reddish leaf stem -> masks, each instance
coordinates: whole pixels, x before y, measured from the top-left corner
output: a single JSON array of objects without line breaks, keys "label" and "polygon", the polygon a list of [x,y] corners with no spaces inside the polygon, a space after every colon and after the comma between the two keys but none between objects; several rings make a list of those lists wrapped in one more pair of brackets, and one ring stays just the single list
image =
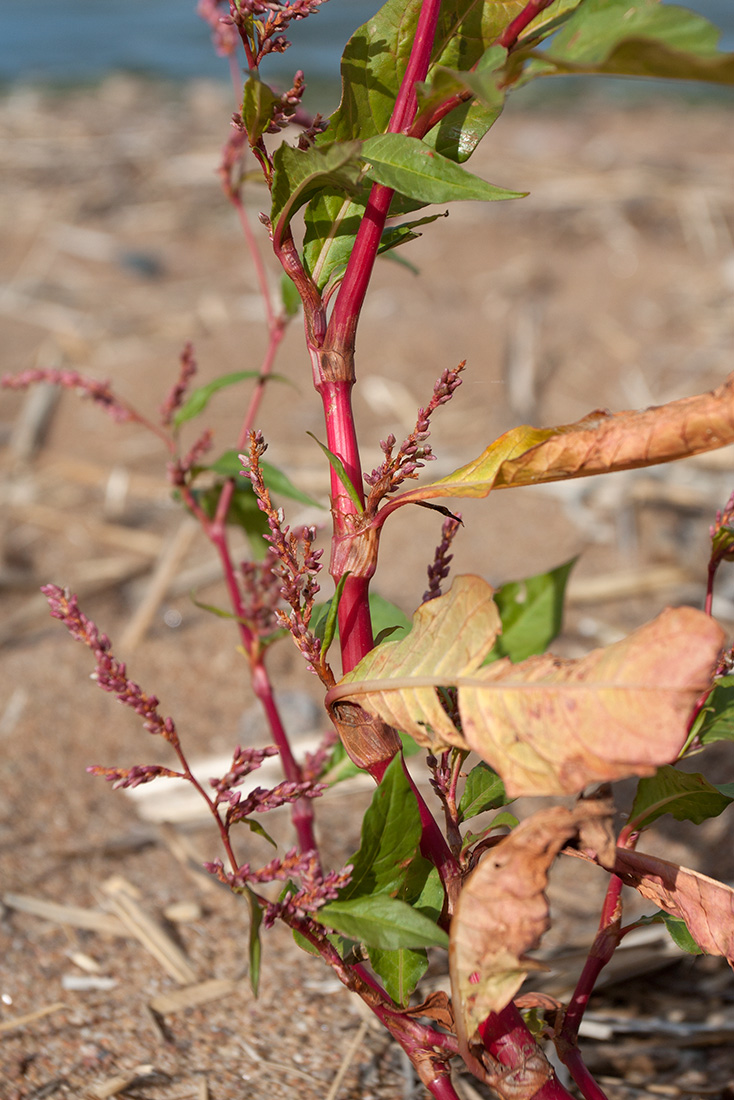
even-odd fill
[{"label": "reddish leaf stem", "polygon": [[538,14],[550,6],[553,0],[529,0],[525,7],[511,23],[505,29],[497,39],[496,44],[509,49],[515,46],[520,35]]}]

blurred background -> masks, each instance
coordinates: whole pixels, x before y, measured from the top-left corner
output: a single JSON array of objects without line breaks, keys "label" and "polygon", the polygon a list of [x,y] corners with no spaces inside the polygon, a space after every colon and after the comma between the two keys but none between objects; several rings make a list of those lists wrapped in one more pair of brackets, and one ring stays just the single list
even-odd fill
[{"label": "blurred background", "polygon": [[[600,406],[616,410],[662,403],[719,385],[731,371],[734,342],[734,91],[660,82],[563,79],[515,95],[469,166],[493,183],[530,193],[518,203],[458,204],[401,253],[415,270],[380,260],[366,303],[358,342],[355,408],[366,471],[378,464],[380,437],[407,435],[443,369],[467,359],[463,386],[434,419],[432,477],[446,475],[516,423],[565,424]],[[88,763],[125,766],[163,758],[132,717],[89,684],[90,658],[50,617],[37,588],[49,581],[70,586],[145,688],[158,694],[206,777],[226,768],[233,744],[268,740],[230,625],[194,604],[225,605],[215,553],[170,498],[161,441],[139,424],[115,426],[100,408],[74,394],[40,386],[24,394],[0,391],[0,881],[5,891],[97,908],[99,882],[123,872],[155,913],[183,898],[199,913],[175,930],[202,979],[243,977],[243,952],[231,929],[245,927],[238,902],[191,870],[216,854],[212,832],[190,800],[133,802],[85,775]],[[183,344],[193,340],[202,383],[229,372],[258,368],[267,344],[262,300],[236,216],[221,192],[216,170],[236,103],[227,61],[217,58],[192,0],[76,0],[32,6],[25,0],[0,0],[0,340],[2,373],[53,367],[111,381],[114,390],[152,420],[175,379]],[[340,1065],[344,1028],[359,1024],[330,978],[277,930],[267,940],[263,996],[247,1004],[250,1050],[244,1052],[225,1003],[168,1016],[162,1040],[146,1008],[167,983],[132,940],[103,939],[14,910],[0,929],[0,1020],[61,1002],[64,1010],[8,1037],[0,1055],[0,1094],[26,1099],[64,1078],[73,1096],[125,1066],[148,1060],[169,1077],[149,1095],[177,1100],[182,1083],[204,1073],[218,1100],[241,1097],[243,1075],[255,1100],[289,1095],[286,1076],[266,1060],[290,1028],[284,1057],[306,1099],[320,1097]],[[456,572],[478,572],[496,585],[552,569],[576,556],[559,651],[571,657],[616,640],[670,604],[704,601],[709,524],[734,487],[729,449],[667,467],[504,493],[460,506],[466,523],[454,546]],[[292,384],[270,386],[259,417],[272,461],[322,507],[283,499],[289,522],[326,524],[327,468],[308,431],[324,436],[297,317],[288,330],[275,368]],[[339,101],[338,60],[345,40],[377,6],[364,0],[333,0],[291,31],[292,48],[263,71],[286,88],[298,67],[306,72],[309,110],[329,113]],[[387,525],[375,590],[410,615],[420,601],[440,529],[439,517],[421,508]],[[273,648],[270,664],[291,733],[301,750],[316,745],[323,726],[319,688],[288,641]],[[359,814],[371,795],[368,785],[334,789],[320,808],[320,834],[328,864],[344,862],[358,843]],[[345,1087],[354,1098],[412,1096],[401,1059],[370,1032]],[[721,817],[696,838],[682,826],[661,841],[666,855],[734,880],[734,854]],[[557,887],[553,946],[585,934],[589,902],[599,887],[574,866]],[[201,420],[183,430],[184,451],[205,424],[216,432],[212,458],[233,445],[248,392],[245,385],[216,395]],[[674,1052],[669,1068],[677,1088],[688,1073],[713,1074],[718,1053],[702,1046],[696,1057]],[[723,48],[734,49],[732,0],[696,0],[689,4],[723,28]],[[68,953],[82,949],[112,986],[62,984],[80,969]],[[714,609],[728,629],[734,628],[734,580],[723,565]],[[244,196],[254,229],[269,197],[255,178]],[[609,1071],[621,1082],[637,1065],[630,1049]],[[280,278],[259,236],[274,295]],[[701,1012],[724,981],[713,972]],[[253,858],[271,858],[266,844],[252,837]],[[716,782],[734,780],[726,753]],[[251,554],[245,538],[234,533],[235,555]],[[285,811],[272,828],[288,844]],[[160,826],[161,818],[179,822],[175,835]],[[657,1005],[648,984],[639,1001]]]}]

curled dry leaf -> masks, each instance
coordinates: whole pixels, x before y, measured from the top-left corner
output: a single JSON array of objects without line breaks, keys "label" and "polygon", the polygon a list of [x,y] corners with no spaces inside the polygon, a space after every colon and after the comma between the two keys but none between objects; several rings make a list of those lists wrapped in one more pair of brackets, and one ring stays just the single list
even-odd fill
[{"label": "curled dry leaf", "polygon": [[633,887],[644,897],[652,901],[662,910],[684,921],[691,935],[701,949],[708,954],[723,956],[734,968],[734,889],[695,871],[643,853],[621,849],[617,849],[613,870],[627,885]]},{"label": "curled dry leaf", "polygon": [[[405,639],[377,647],[328,694],[329,705],[347,697],[434,751],[449,745],[473,749],[501,775],[509,796],[572,794],[592,783],[653,774],[657,766],[675,759],[686,740],[688,716],[698,696],[708,687],[724,640],[723,631],[708,615],[690,608],[669,609],[622,641],[577,660],[561,660],[546,654],[513,665],[506,659],[481,667],[498,633],[499,621],[490,586],[478,576],[457,577],[448,593],[423,605],[413,618],[413,629]],[[454,724],[436,689],[457,688],[461,730]]]},{"label": "curled dry leaf", "polygon": [[537,812],[518,826],[486,855],[477,868],[464,883],[451,924],[450,935],[450,969],[453,1004],[462,1019],[456,1021],[465,1041],[470,1041],[480,1023],[492,1012],[499,1012],[508,1004],[523,982],[529,970],[541,968],[539,964],[525,957],[525,952],[537,947],[550,922],[546,890],[549,868],[565,843],[577,833],[583,821],[607,812],[605,804],[581,801],[573,810],[557,807]]},{"label": "curled dry leaf", "polygon": [[574,478],[649,466],[686,457],[734,443],[734,374],[713,391],[638,411],[624,411],[613,415],[603,410],[596,410],[576,423],[545,429],[523,426],[512,429],[489,445],[481,455],[446,477],[423,487],[417,487],[395,497],[385,511],[390,511],[404,503],[436,497],[484,497],[494,488],[505,488]]}]

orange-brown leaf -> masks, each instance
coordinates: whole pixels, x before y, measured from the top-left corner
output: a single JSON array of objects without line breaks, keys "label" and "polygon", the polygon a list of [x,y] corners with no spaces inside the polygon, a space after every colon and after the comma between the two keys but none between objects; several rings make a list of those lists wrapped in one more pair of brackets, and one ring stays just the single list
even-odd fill
[{"label": "orange-brown leaf", "polygon": [[565,843],[576,834],[582,819],[605,811],[592,804],[580,803],[573,811],[560,806],[537,812],[518,826],[488,853],[464,883],[450,927],[450,969],[454,1012],[465,1037],[470,1040],[480,1023],[492,1012],[499,1012],[508,1004],[523,982],[529,970],[539,968],[539,964],[525,957],[525,952],[537,947],[550,922],[546,890],[549,868]]},{"label": "orange-brown leaf", "polygon": [[494,488],[504,488],[569,479],[649,466],[686,457],[734,443],[734,378],[734,374],[716,390],[646,409],[613,414],[599,409],[573,424],[544,429],[523,426],[512,429],[489,445],[481,455],[451,474],[426,486],[413,488],[394,498],[387,511],[408,502],[439,497],[484,497]]},{"label": "orange-brown leaf", "polygon": [[614,871],[622,880],[667,913],[684,921],[692,937],[704,952],[725,957],[734,967],[734,889],[695,871],[643,853],[617,849]]},{"label": "orange-brown leaf", "polygon": [[715,449],[734,442],[734,374],[713,391],[638,411],[625,411],[612,415],[601,412],[594,413],[575,424],[558,429],[552,437],[527,451],[521,457],[503,462],[495,483],[497,488],[585,476],[659,464]]}]

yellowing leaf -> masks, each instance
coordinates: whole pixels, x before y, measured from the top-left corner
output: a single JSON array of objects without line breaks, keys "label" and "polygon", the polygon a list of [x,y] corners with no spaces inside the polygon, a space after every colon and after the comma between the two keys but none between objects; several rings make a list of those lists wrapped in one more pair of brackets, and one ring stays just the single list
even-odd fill
[{"label": "yellowing leaf", "polygon": [[[422,744],[463,746],[463,741],[437,696],[434,686],[436,676],[441,684],[453,685],[458,677],[477,668],[491,650],[501,626],[499,613],[493,599],[493,589],[479,577],[469,575],[456,578],[449,596],[425,602],[413,616],[413,628],[407,637],[399,641],[385,643],[375,648],[340,682],[344,685],[367,680],[386,684],[384,689],[371,692],[363,705],[390,725],[414,736]],[[392,676],[409,679],[412,684],[397,692],[389,682]],[[428,687],[420,687],[423,676],[431,678]]]},{"label": "yellowing leaf", "polygon": [[383,510],[387,513],[403,503],[440,497],[484,497],[494,488],[505,488],[574,478],[654,465],[686,457],[734,443],[734,378],[732,374],[724,384],[713,391],[643,410],[621,412],[613,415],[599,409],[573,424],[547,429],[536,429],[526,426],[516,428],[498,438],[476,459],[444,478],[423,487],[417,487],[395,497]]},{"label": "yellowing leaf", "polygon": [[517,827],[488,853],[464,883],[451,924],[449,960],[453,1003],[462,1017],[457,1021],[467,1039],[471,1039],[479,1024],[492,1012],[500,1012],[511,1000],[522,984],[529,970],[539,968],[539,964],[525,957],[525,952],[537,947],[549,924],[548,902],[545,893],[549,868],[562,847],[577,832],[582,820],[601,811],[592,804],[582,802],[571,811],[560,806],[537,812]]},{"label": "yellowing leaf", "polygon": [[442,496],[471,497],[481,498],[487,496],[495,483],[504,463],[518,458],[538,446],[561,429],[537,429],[527,426],[519,426],[505,433],[496,440],[476,459],[443,478],[427,486],[414,488],[394,498],[391,504],[400,504]]},{"label": "yellowing leaf", "polygon": [[653,775],[657,766],[675,759],[686,741],[688,716],[697,698],[708,683],[724,639],[722,628],[702,612],[691,608],[668,609],[623,640],[577,660],[560,660],[549,654],[531,658],[515,666],[501,661],[478,672],[476,684],[460,689],[459,703],[465,742],[502,775],[508,795],[573,793],[594,782],[610,781],[633,775]]},{"label": "yellowing leaf", "polygon": [[[435,751],[450,744],[475,750],[502,778],[509,798],[525,795],[558,795],[578,792],[591,783],[654,773],[657,766],[674,761],[686,740],[688,717],[698,696],[708,687],[725,637],[721,629],[709,616],[691,608],[669,609],[622,641],[577,660],[561,660],[549,655],[532,657],[514,666],[507,659],[480,667],[500,628],[491,587],[479,577],[458,577],[447,594],[423,605],[414,616],[412,632],[401,641],[378,646],[328,694],[329,705],[348,699]],[[437,688],[457,688],[461,730],[454,724],[438,693]]]}]

